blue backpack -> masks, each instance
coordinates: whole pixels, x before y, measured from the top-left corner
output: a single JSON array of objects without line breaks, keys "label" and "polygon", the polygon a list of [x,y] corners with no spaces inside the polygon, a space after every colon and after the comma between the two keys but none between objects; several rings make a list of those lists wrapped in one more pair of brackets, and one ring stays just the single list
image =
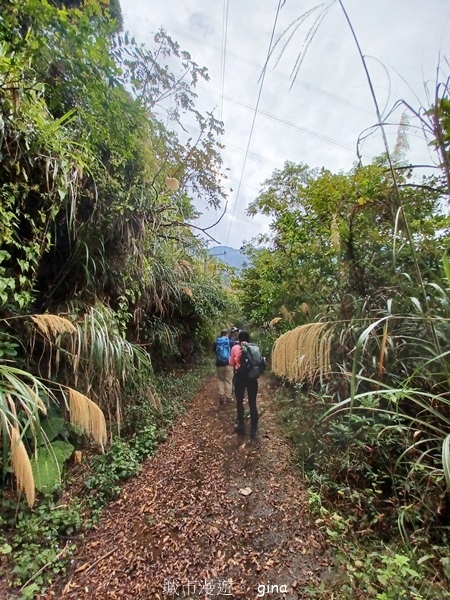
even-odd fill
[{"label": "blue backpack", "polygon": [[225,366],[229,364],[230,352],[230,341],[228,337],[219,337],[216,341],[216,354],[217,364],[220,366]]}]

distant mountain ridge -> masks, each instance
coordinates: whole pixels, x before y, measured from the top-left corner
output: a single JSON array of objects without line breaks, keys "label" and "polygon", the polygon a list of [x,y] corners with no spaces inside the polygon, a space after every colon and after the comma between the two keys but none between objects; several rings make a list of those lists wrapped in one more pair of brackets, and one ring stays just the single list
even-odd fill
[{"label": "distant mountain ridge", "polygon": [[221,261],[239,270],[243,267],[244,262],[248,259],[238,250],[231,247],[225,246],[217,246],[208,249],[208,253],[212,256]]}]

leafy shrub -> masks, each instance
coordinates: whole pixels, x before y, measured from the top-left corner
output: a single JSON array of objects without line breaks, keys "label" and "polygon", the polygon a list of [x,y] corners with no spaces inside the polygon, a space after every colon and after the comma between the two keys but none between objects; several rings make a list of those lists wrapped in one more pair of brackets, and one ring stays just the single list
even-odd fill
[{"label": "leafy shrub", "polygon": [[129,443],[117,438],[113,442],[105,454],[94,457],[91,464],[92,472],[85,480],[85,486],[87,490],[93,494],[89,496],[89,503],[97,509],[118,496],[120,492],[120,482],[139,473],[140,469],[140,464],[137,454]]},{"label": "leafy shrub", "polygon": [[[324,583],[317,589],[309,590],[310,598],[326,599],[333,593],[342,600],[359,598],[379,600],[415,599],[422,600],[450,598],[446,590],[450,560],[446,530],[445,504],[442,496],[443,477],[429,472],[417,458],[419,451],[414,448],[415,430],[406,427],[400,412],[380,410],[380,396],[368,394],[362,398],[359,410],[330,413],[330,398],[306,391],[302,385],[281,389],[277,397],[280,419],[294,445],[297,459],[309,484],[309,504],[317,523],[333,548],[335,563]],[[334,418],[324,419],[325,414]]]},{"label": "leafy shrub", "polygon": [[[64,571],[73,553],[75,546],[71,538],[80,531],[83,525],[81,501],[75,499],[69,504],[59,506],[48,496],[47,499],[39,504],[31,514],[22,501],[19,507],[3,501],[4,516],[1,529],[5,532],[10,524],[16,523],[14,533],[6,538],[3,531],[0,535],[0,552],[11,559],[12,577],[9,582],[11,586],[22,586],[29,583],[22,592],[24,597],[31,597],[37,589],[41,589],[57,575]],[[41,571],[45,564],[46,569]]]}]

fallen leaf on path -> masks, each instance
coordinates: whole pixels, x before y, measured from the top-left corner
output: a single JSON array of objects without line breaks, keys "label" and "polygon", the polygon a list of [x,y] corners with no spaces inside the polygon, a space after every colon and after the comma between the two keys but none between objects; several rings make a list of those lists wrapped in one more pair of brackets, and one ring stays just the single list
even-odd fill
[{"label": "fallen leaf on path", "polygon": [[[272,435],[258,451],[246,441],[229,434],[232,415],[230,409],[228,420],[212,401],[216,393],[216,379],[211,377],[171,430],[170,436],[144,464],[139,475],[123,484],[121,496],[103,511],[99,524],[90,534],[87,545],[81,540],[64,589],[64,600],[121,599],[151,598],[162,600],[168,597],[164,590],[178,582],[180,597],[189,582],[233,580],[233,597],[242,600],[255,597],[254,592],[264,575],[265,581],[293,581],[291,596],[301,597],[300,588],[319,584],[322,558],[321,533],[308,511],[308,500],[303,483],[293,470],[289,447],[281,438],[272,403],[262,419],[261,434],[268,429]],[[263,383],[259,391],[259,401],[268,403],[272,394]],[[65,582],[61,580],[46,597],[58,598]],[[236,501],[236,491],[243,497],[254,496],[250,502]]]}]

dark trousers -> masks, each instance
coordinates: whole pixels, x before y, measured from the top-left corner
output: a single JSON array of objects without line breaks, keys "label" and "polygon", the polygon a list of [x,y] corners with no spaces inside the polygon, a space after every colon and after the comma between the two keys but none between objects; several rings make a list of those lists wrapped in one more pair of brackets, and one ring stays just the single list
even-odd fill
[{"label": "dark trousers", "polygon": [[251,426],[251,431],[256,434],[258,421],[258,414],[256,402],[258,387],[258,379],[248,379],[237,374],[235,375],[235,391],[236,399],[237,417],[238,425],[244,427],[244,410],[243,401],[246,389],[247,390],[248,400],[250,410]]}]

